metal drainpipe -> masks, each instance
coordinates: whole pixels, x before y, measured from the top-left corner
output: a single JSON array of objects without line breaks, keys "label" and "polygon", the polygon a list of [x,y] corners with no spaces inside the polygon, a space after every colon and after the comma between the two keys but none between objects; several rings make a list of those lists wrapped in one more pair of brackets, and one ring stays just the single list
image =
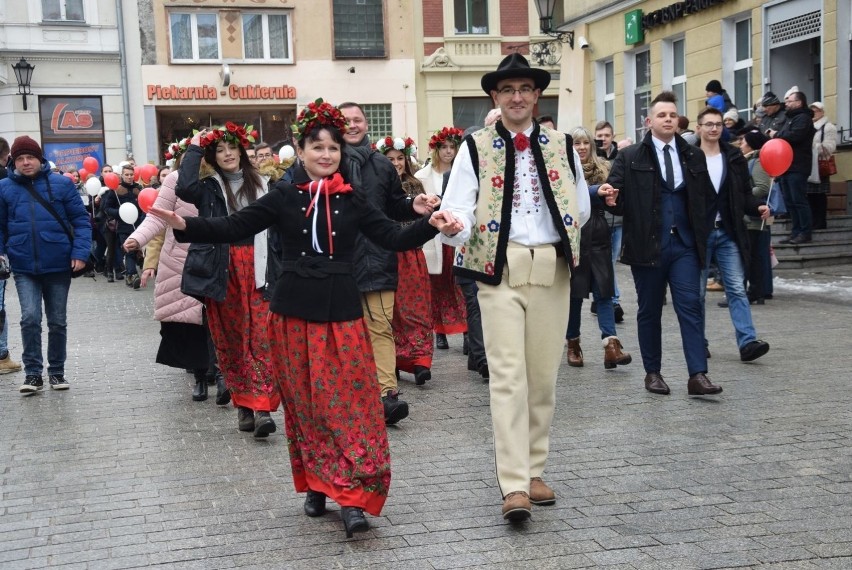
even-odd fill
[{"label": "metal drainpipe", "polygon": [[128,91],[127,66],[126,61],[124,27],[123,19],[122,0],[116,0],[116,8],[119,44],[120,61],[121,85],[124,108],[124,114],[126,149],[126,156],[132,156],[132,138],[130,120],[129,97]]}]

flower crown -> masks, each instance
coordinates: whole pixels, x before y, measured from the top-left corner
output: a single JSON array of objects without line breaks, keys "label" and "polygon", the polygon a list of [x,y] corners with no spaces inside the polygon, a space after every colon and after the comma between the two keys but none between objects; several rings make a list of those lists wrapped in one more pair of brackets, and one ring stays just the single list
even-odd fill
[{"label": "flower crown", "polygon": [[443,143],[448,141],[453,143],[457,148],[460,144],[463,137],[464,131],[461,129],[453,127],[444,127],[444,128],[435,132],[430,139],[429,144],[429,148],[433,150],[439,147]]},{"label": "flower crown", "polygon": [[[227,121],[223,127],[215,127],[202,138],[199,145],[203,148],[211,144],[217,143],[221,139],[244,148],[248,148],[251,144],[255,142],[258,135],[257,131],[253,129],[253,125],[249,125],[239,126],[233,122]],[[195,134],[199,131],[192,131]]]},{"label": "flower crown", "polygon": [[387,136],[381,139],[373,145],[375,149],[384,154],[392,149],[402,152],[405,156],[410,157],[415,156],[417,152],[417,148],[414,140],[409,137],[404,138]]},{"label": "flower crown", "polygon": [[320,98],[304,107],[297,117],[296,122],[291,128],[294,136],[299,139],[303,138],[307,132],[319,126],[329,126],[338,130],[341,134],[345,134],[348,128],[347,120],[338,108],[325,101],[321,98]]},{"label": "flower crown", "polygon": [[186,137],[186,138],[170,143],[167,147],[167,151],[164,155],[164,159],[168,161],[169,160],[176,159],[186,151],[191,142],[191,137]]}]

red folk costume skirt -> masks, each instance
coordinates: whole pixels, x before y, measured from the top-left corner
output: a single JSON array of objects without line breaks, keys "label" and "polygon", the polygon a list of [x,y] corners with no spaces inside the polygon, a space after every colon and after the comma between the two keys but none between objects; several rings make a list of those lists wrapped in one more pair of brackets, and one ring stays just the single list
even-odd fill
[{"label": "red folk costume skirt", "polygon": [[456,249],[442,243],[442,272],[438,275],[430,275],[432,300],[432,313],[435,332],[449,335],[467,332],[466,311],[466,306],[462,290],[455,282],[452,271]]},{"label": "red folk costume skirt", "polygon": [[232,245],[229,249],[229,273],[225,299],[222,303],[207,299],[207,311],[210,333],[216,349],[218,365],[224,376],[234,406],[245,407],[257,411],[274,412],[280,405],[281,397],[274,381],[268,334],[269,303],[263,299],[262,291],[256,289],[254,271],[254,245]]},{"label": "red folk costume skirt", "polygon": [[294,484],[297,492],[317,491],[323,493],[341,506],[358,507],[375,516],[379,515],[387,497],[391,479],[389,448],[374,359],[368,331],[363,319],[339,322],[311,322],[298,318],[271,313],[269,317],[273,358],[284,405],[284,418]]},{"label": "red folk costume skirt", "polygon": [[413,374],[415,365],[431,368],[434,348],[433,335],[431,290],[425,256],[421,248],[398,252],[398,286],[395,294],[393,319],[392,323],[396,352],[396,365],[399,369]]}]

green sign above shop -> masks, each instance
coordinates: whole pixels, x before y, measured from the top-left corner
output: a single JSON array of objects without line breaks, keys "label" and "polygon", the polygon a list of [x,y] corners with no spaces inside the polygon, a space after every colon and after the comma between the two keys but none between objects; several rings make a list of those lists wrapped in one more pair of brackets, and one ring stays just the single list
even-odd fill
[{"label": "green sign above shop", "polygon": [[644,41],[644,33],[642,25],[642,19],[643,13],[641,9],[636,9],[625,14],[625,44],[630,45],[640,43]]}]

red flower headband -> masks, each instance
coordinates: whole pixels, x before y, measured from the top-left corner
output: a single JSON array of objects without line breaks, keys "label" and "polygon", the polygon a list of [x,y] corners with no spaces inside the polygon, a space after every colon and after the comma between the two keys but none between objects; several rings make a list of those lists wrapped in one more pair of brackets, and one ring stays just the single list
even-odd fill
[{"label": "red flower headband", "polygon": [[414,140],[409,137],[403,138],[399,137],[395,138],[387,136],[372,145],[375,149],[384,154],[393,149],[402,152],[405,156],[409,157],[416,155],[417,149]]},{"label": "red flower headband", "polygon": [[252,125],[239,126],[233,122],[227,121],[224,127],[215,127],[209,132],[201,138],[200,147],[206,147],[217,142],[221,139],[244,148],[248,148],[251,144],[255,142],[258,135],[257,131],[253,129]]},{"label": "red flower headband", "polygon": [[330,126],[343,134],[347,133],[348,124],[346,119],[338,108],[320,98],[319,98],[302,109],[291,129],[295,137],[299,139],[303,138],[307,132],[319,126]]},{"label": "red flower headband", "polygon": [[191,142],[191,137],[187,137],[185,138],[174,142],[169,144],[167,148],[168,150],[164,155],[164,159],[167,160],[176,159],[186,151]]},{"label": "red flower headband", "polygon": [[453,127],[444,127],[444,128],[434,133],[430,139],[429,144],[429,148],[433,150],[439,147],[443,143],[448,141],[453,143],[456,147],[460,146],[464,131],[461,129]]}]

